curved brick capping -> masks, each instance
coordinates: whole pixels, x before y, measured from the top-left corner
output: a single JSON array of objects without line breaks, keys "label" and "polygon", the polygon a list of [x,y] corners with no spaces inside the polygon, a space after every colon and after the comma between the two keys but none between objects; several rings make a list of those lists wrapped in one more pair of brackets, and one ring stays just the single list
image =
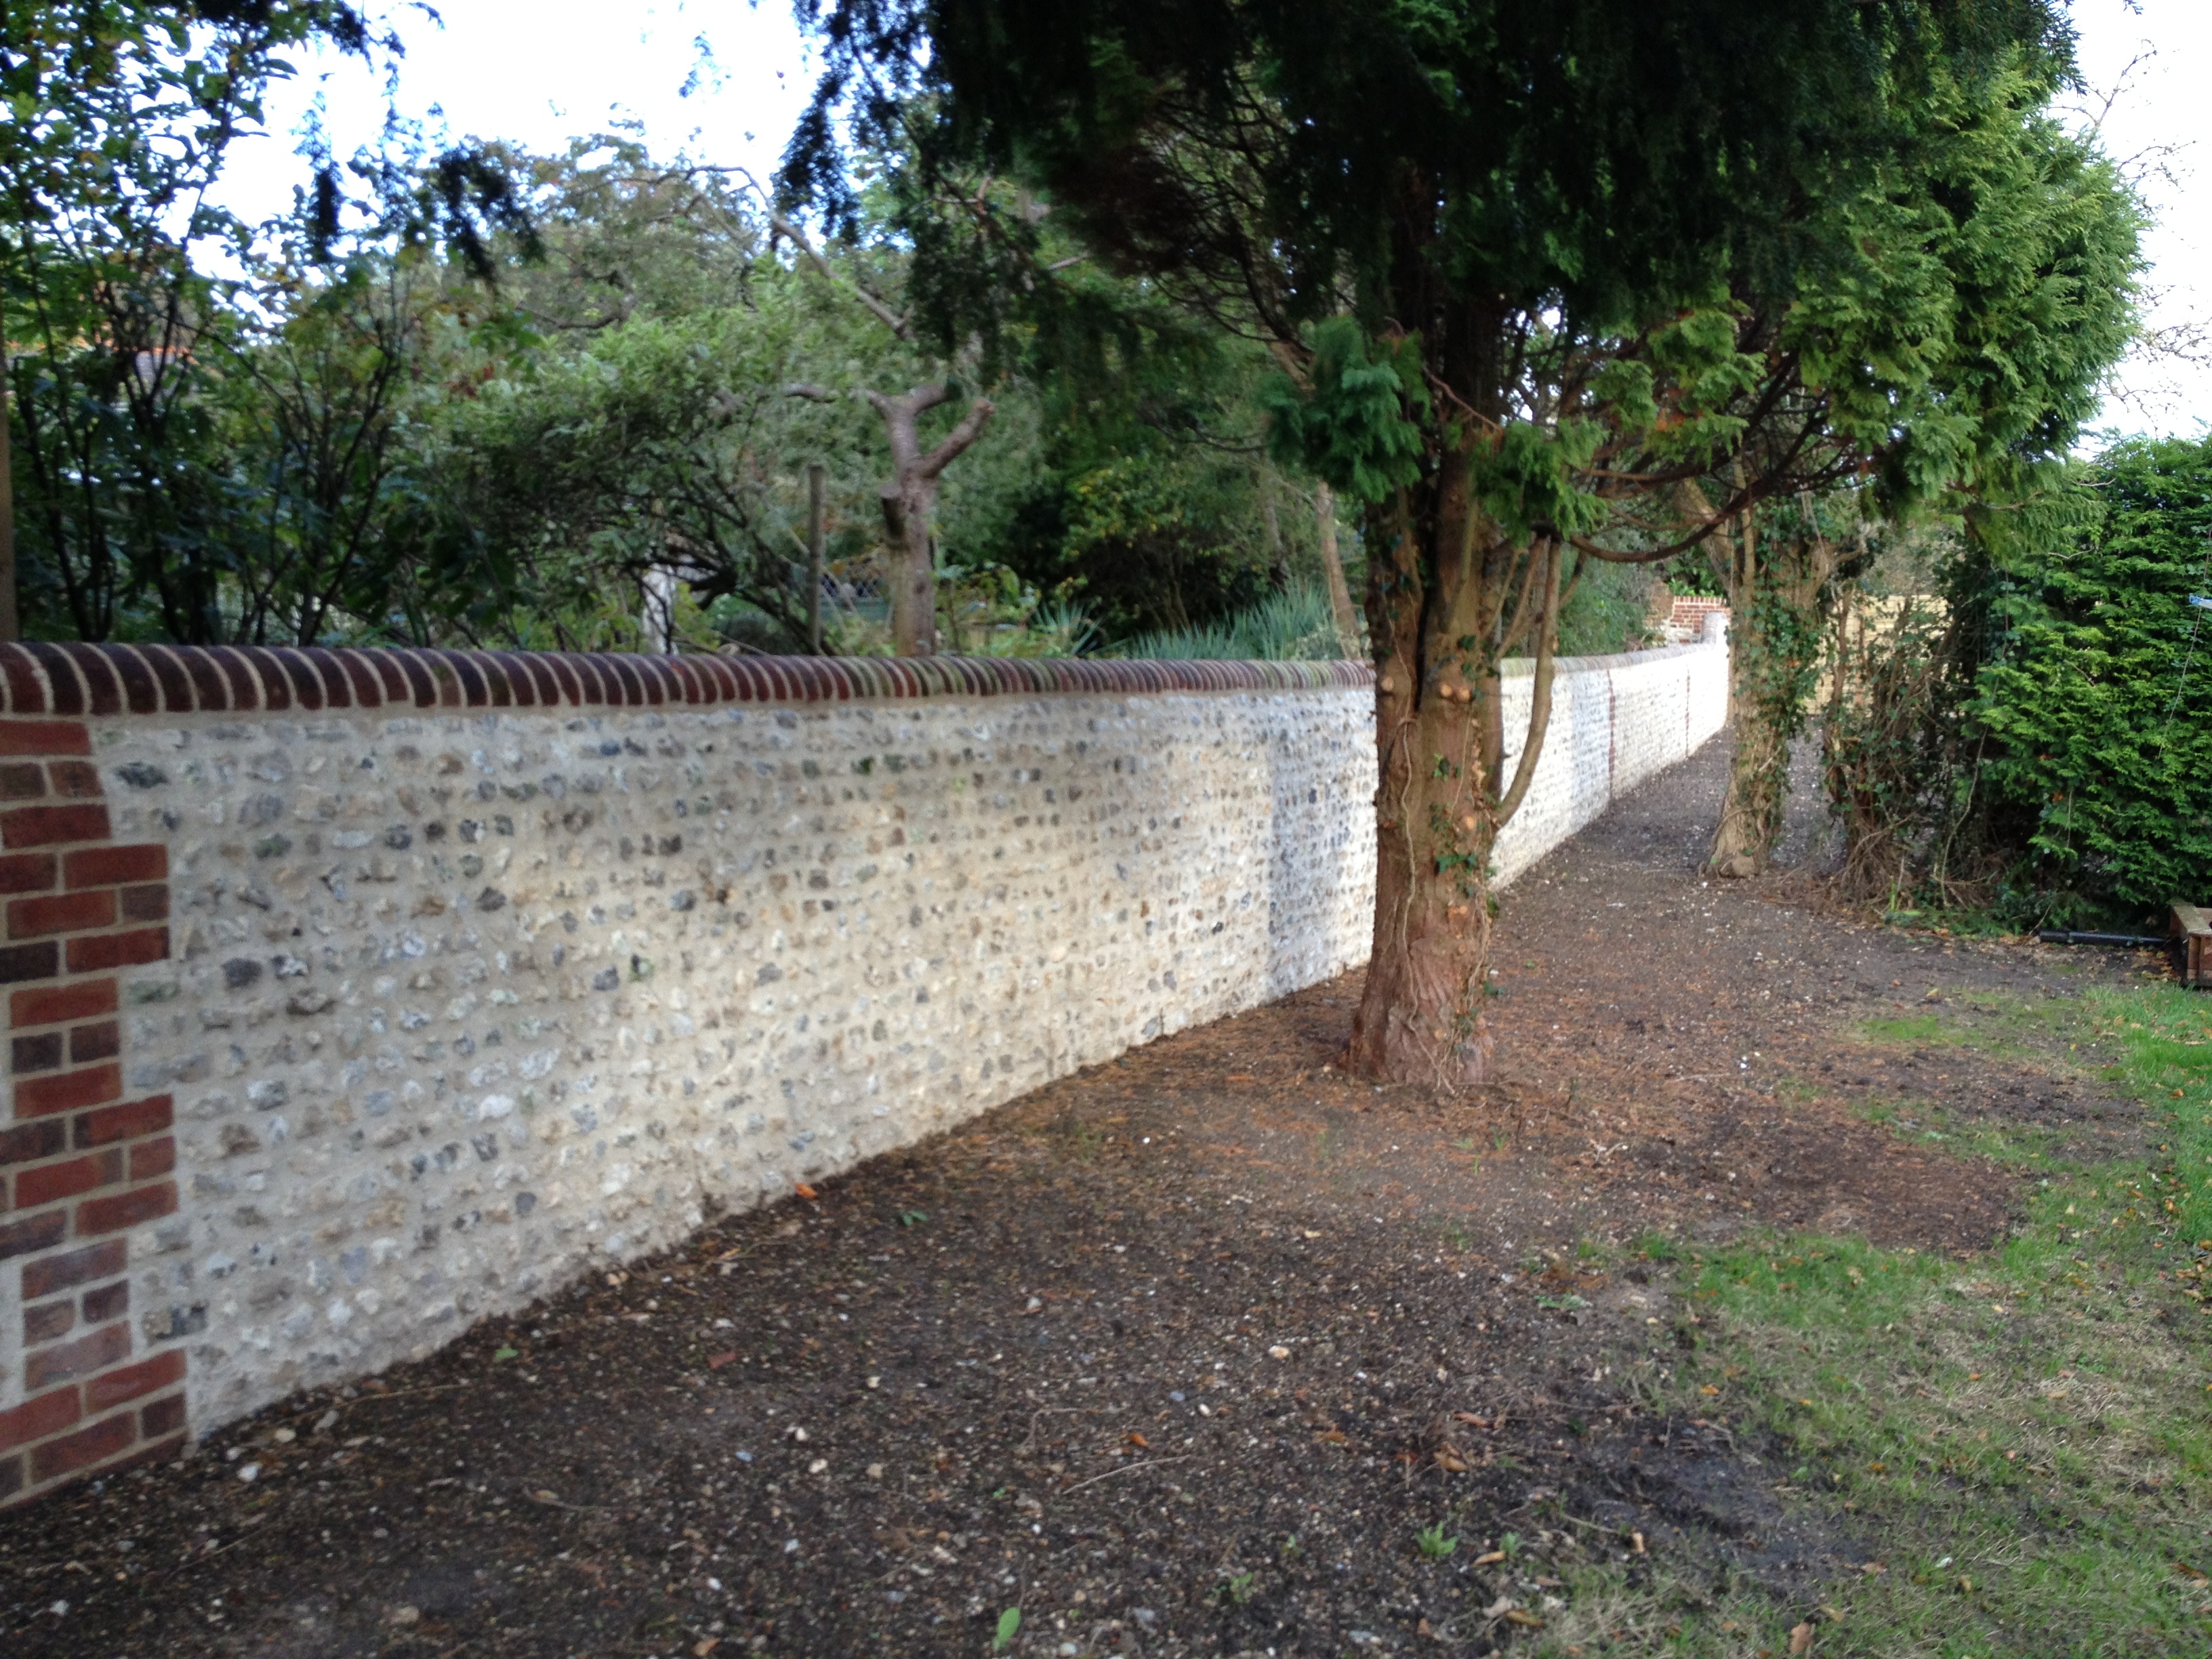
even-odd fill
[{"label": "curved brick capping", "polygon": [[192,647],[0,642],[0,714],[81,715],[412,709],[710,707],[719,704],[1078,693],[1128,694],[1316,690],[1371,684],[1370,666],[1349,662],[1190,662],[1062,659],[723,657],[266,647]]}]

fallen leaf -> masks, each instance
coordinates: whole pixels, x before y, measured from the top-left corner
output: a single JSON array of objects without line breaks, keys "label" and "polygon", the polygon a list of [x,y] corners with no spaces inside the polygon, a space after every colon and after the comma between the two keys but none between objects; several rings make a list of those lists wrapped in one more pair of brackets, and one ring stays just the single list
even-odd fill
[{"label": "fallen leaf", "polygon": [[1270,1357],[1278,1360],[1287,1359],[1291,1355],[1291,1350],[1286,1346],[1277,1345],[1268,1350]]},{"label": "fallen leaf", "polygon": [[1478,1566],[1495,1565],[1504,1561],[1505,1558],[1503,1551],[1494,1550],[1474,1559],[1473,1565]]},{"label": "fallen leaf", "polygon": [[560,1501],[556,1493],[550,1489],[538,1489],[530,1494],[534,1500],[544,1504],[556,1504]]},{"label": "fallen leaf", "polygon": [[1455,1420],[1480,1428],[1486,1428],[1490,1425],[1485,1419],[1473,1413],[1461,1411],[1452,1414]]},{"label": "fallen leaf", "polygon": [[1792,1628],[1790,1633],[1789,1653],[1793,1656],[1804,1655],[1811,1650],[1814,1635],[1814,1627],[1808,1622],[1803,1622]]},{"label": "fallen leaf", "polygon": [[1148,1449],[1149,1443],[1145,1436],[1139,1432],[1131,1431],[1125,1436],[1125,1442],[1141,1449]]},{"label": "fallen leaf", "polygon": [[1632,1532],[1631,1535],[1633,1552],[1638,1554],[1646,1553],[1646,1545],[1644,1536],[1640,1531]]},{"label": "fallen leaf", "polygon": [[708,1357],[708,1363],[710,1370],[718,1370],[737,1361],[738,1355],[736,1351],[729,1351]]},{"label": "fallen leaf", "polygon": [[691,1650],[696,1659],[707,1659],[720,1644],[721,1638],[717,1637],[705,1638],[695,1644]]},{"label": "fallen leaf", "polygon": [[1436,1462],[1449,1473],[1468,1473],[1469,1467],[1452,1447],[1446,1446],[1439,1449],[1436,1455]]},{"label": "fallen leaf", "polygon": [[1713,1384],[1700,1385],[1699,1392],[1703,1395],[1710,1396],[1716,1396],[1720,1393],[1720,1389]]},{"label": "fallen leaf", "polygon": [[1504,1616],[1507,1622],[1532,1629],[1542,1629],[1545,1622],[1537,1615],[1519,1608],[1507,1610]]},{"label": "fallen leaf", "polygon": [[1869,1562],[1863,1565],[1861,1571],[1864,1574],[1870,1577],[1879,1575],[1886,1571],[1884,1565],[1878,1562]]},{"label": "fallen leaf", "polygon": [[796,1184],[794,1190],[797,1195],[803,1200],[812,1200],[817,1199],[817,1193],[811,1185],[803,1182]]},{"label": "fallen leaf", "polygon": [[513,1360],[520,1357],[519,1350],[510,1346],[501,1346],[496,1350],[492,1357],[495,1362],[501,1362]]},{"label": "fallen leaf", "polygon": [[1346,1443],[1346,1437],[1340,1431],[1332,1429],[1316,1436],[1318,1441],[1323,1443],[1341,1445]]}]

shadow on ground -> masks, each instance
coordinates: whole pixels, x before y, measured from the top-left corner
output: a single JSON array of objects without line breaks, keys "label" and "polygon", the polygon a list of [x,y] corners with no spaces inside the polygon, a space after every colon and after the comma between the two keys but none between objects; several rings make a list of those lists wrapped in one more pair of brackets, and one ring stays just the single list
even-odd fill
[{"label": "shadow on ground", "polygon": [[1726,775],[1723,742],[1644,788],[1516,884],[1498,931],[1500,1085],[1471,1101],[1359,1085],[1329,1069],[1358,992],[1348,978],[1100,1066],[799,1199],[708,1229],[678,1254],[588,1284],[363,1386],[299,1398],[217,1435],[182,1463],[111,1479],[0,1521],[0,1621],[10,1655],[981,1655],[1018,1608],[1018,1655],[1482,1653],[1534,1638],[1567,1614],[1559,1573],[1598,1559],[1686,1584],[1752,1582],[1808,1610],[1872,1547],[1806,1503],[1724,1423],[1658,1413],[1649,1382],[1698,1337],[1665,1270],[1626,1248],[1646,1232],[1719,1239],[1752,1223],[1811,1227],[1963,1255],[2001,1237],[2018,1177],[1972,1149],[2028,1133],[2047,1156],[2110,1156],[2141,1139],[2141,1115],[2069,1065],[2042,1011],[2086,980],[2144,971],[2134,962],[1858,928],[1793,900],[1795,878],[1710,886],[1695,872]]}]

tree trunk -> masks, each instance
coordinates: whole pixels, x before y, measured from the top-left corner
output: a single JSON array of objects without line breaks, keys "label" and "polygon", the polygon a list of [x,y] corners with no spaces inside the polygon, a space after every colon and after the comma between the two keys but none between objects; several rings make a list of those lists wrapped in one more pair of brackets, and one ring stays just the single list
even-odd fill
[{"label": "tree trunk", "polygon": [[[1380,665],[1376,688],[1378,757],[1376,902],[1370,960],[1344,1064],[1357,1076],[1454,1089],[1488,1081],[1493,1046],[1484,1018],[1494,902],[1490,867],[1498,834],[1528,793],[1549,717],[1562,557],[1557,547],[1516,548],[1495,540],[1465,485],[1465,467],[1447,465],[1431,510],[1437,556],[1422,561],[1401,500],[1396,525],[1370,521],[1369,622]],[[1537,643],[1530,726],[1510,786],[1504,783],[1504,728],[1499,659],[1527,632]]]},{"label": "tree trunk", "polygon": [[[1446,1087],[1487,1080],[1492,1046],[1480,1006],[1487,975],[1492,917],[1487,872],[1496,835],[1495,815],[1468,781],[1482,746],[1476,708],[1434,696],[1419,704],[1395,684],[1378,697],[1378,737],[1384,755],[1377,798],[1377,866],[1375,919],[1370,963],[1346,1055],[1347,1068],[1356,1075],[1382,1080],[1432,1082]],[[1457,775],[1433,776],[1435,757],[1467,757]]]},{"label": "tree trunk", "polygon": [[888,482],[880,492],[887,535],[886,544],[893,650],[899,655],[933,655],[938,648],[934,602],[934,558],[929,526],[938,492],[933,481],[908,477]]},{"label": "tree trunk", "polygon": [[926,455],[920,450],[918,417],[948,399],[950,389],[942,382],[917,386],[906,394],[861,393],[883,418],[893,461],[893,474],[879,492],[885,524],[894,651],[902,655],[931,655],[937,650],[933,544],[930,525],[945,467],[975,442],[995,410],[989,400],[975,399],[951,434]]},{"label": "tree trunk", "polygon": [[1730,700],[1735,742],[1729,782],[1707,866],[1714,874],[1747,878],[1766,870],[1782,835],[1789,787],[1790,748],[1802,728],[1817,675],[1821,635],[1820,595],[1834,568],[1833,550],[1812,523],[1809,506],[1802,532],[1786,541],[1770,535],[1762,546],[1747,514],[1733,547],[1729,583]]},{"label": "tree trunk", "polygon": [[1765,674],[1755,656],[1757,629],[1748,612],[1732,611],[1730,630],[1730,696],[1734,711],[1735,746],[1727,793],[1708,861],[1713,874],[1742,879],[1766,870],[1783,827],[1788,787],[1790,738],[1761,695]]},{"label": "tree trunk", "polygon": [[1320,558],[1343,658],[1356,661],[1362,654],[1358,615],[1352,600],[1339,551],[1338,532],[1333,490],[1325,483],[1316,487],[1316,508],[1319,528]]}]

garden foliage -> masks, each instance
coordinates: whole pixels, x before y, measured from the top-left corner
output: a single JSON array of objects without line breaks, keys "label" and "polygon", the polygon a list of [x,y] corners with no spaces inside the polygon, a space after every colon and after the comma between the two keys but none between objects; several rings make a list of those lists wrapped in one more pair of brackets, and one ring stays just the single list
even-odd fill
[{"label": "garden foliage", "polygon": [[2102,455],[2071,492],[2074,511],[1990,574],[1989,618],[1994,648],[1976,678],[1971,714],[1992,741],[1987,778],[2003,810],[2009,806],[2041,887],[2069,891],[2081,900],[2160,909],[2172,898],[2212,899],[2212,611],[2191,605],[2191,596],[2212,598],[2212,439],[2130,441]]}]

